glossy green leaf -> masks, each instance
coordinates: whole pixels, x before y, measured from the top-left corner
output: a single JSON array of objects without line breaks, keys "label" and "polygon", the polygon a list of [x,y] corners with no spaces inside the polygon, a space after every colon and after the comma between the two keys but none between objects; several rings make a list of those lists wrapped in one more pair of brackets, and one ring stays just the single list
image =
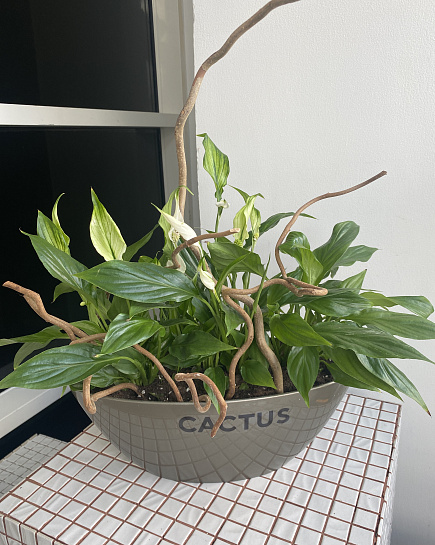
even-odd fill
[{"label": "glossy green leaf", "polygon": [[375,329],[360,327],[353,323],[349,322],[341,322],[331,321],[329,322],[319,323],[314,326],[314,330],[327,339],[336,347],[353,350],[354,352],[372,357],[385,358],[391,357],[396,358],[422,360],[430,362],[432,361],[412,347],[388,333]]},{"label": "glossy green leaf", "polygon": [[386,359],[372,358],[362,355],[357,355],[359,360],[366,369],[400,392],[415,400],[427,413],[429,411],[423,399],[415,386],[406,376],[406,375],[390,362]]},{"label": "glossy green leaf", "polygon": [[361,389],[365,389],[373,391],[379,392],[379,389],[373,386],[366,384],[343,372],[335,363],[331,361],[327,361],[326,365],[333,377],[334,381],[345,386]]},{"label": "glossy green leaf", "polygon": [[53,302],[61,295],[68,293],[74,292],[75,291],[72,287],[62,282],[58,284],[57,284],[54,291],[53,298]]},{"label": "glossy green leaf", "polygon": [[90,224],[90,236],[95,249],[106,261],[121,259],[125,252],[127,247],[119,229],[105,208],[99,200],[92,188],[91,194],[93,205],[93,211]]},{"label": "glossy green leaf", "polygon": [[347,221],[336,224],[333,229],[333,232],[330,238],[326,243],[314,250],[314,254],[323,267],[323,277],[327,276],[329,272],[342,257],[353,241],[357,236],[359,232],[359,226],[352,221]]},{"label": "glossy green leaf", "polygon": [[80,277],[114,295],[137,302],[152,304],[157,303],[160,307],[160,304],[168,301],[173,302],[180,302],[196,296],[198,292],[190,279],[182,273],[176,270],[158,266],[150,263],[136,263],[114,260],[99,265],[80,274]]},{"label": "glossy green leaf", "polygon": [[[223,397],[225,396],[226,386],[226,377],[224,372],[221,367],[208,367],[203,373],[210,378],[215,383]],[[219,404],[215,395],[210,387],[204,382],[204,387],[207,393],[216,409],[219,414],[220,410]]]},{"label": "glossy green leaf", "polygon": [[[277,226],[282,219],[289,217],[294,215],[294,212],[289,212],[287,213],[278,213],[271,216],[269,218],[262,222],[259,228],[259,236],[267,232]],[[248,249],[252,246],[252,231],[250,231],[244,247]],[[315,217],[304,213],[299,216],[303,217],[307,217],[312,219],[316,219]]]},{"label": "glossy green leaf", "polygon": [[159,323],[150,319],[136,318],[129,319],[128,314],[119,314],[110,325],[101,350],[102,355],[116,352],[140,343],[154,335],[161,327]]},{"label": "glossy green leaf", "polygon": [[160,225],[156,224],[145,236],[140,239],[135,243],[127,247],[122,257],[123,261],[130,261],[134,256],[138,252],[148,243],[157,227]]},{"label": "glossy green leaf", "polygon": [[80,329],[85,333],[88,335],[91,335],[106,332],[99,325],[89,320],[78,320],[80,321],[71,322],[73,323],[71,324]]},{"label": "glossy green leaf", "polygon": [[387,297],[379,293],[369,291],[361,294],[364,297],[370,301],[373,306],[390,307],[398,305],[424,318],[428,318],[434,311],[434,308],[428,299],[422,296],[397,296]]},{"label": "glossy green leaf", "polygon": [[80,263],[64,252],[56,248],[44,239],[36,235],[28,235],[35,250],[42,264],[53,277],[75,289],[81,294],[90,294],[90,290],[85,281],[77,277],[76,274],[81,273],[87,270],[85,266]]},{"label": "glossy green leaf", "polygon": [[235,347],[221,341],[209,333],[199,330],[194,332],[177,336],[174,340],[169,348],[170,354],[182,361],[186,358],[186,360],[194,356],[199,356],[204,358],[215,354],[222,351],[235,350]]},{"label": "glossy green leaf", "polygon": [[79,382],[108,364],[113,362],[114,358],[109,356],[95,357],[99,351],[99,347],[85,344],[76,344],[53,348],[35,356],[22,364],[14,371],[0,382],[0,388],[19,387],[33,389],[39,389],[54,388]]},{"label": "glossy green leaf", "polygon": [[[208,246],[212,261],[219,273],[223,272],[228,267],[233,265],[232,272],[250,272],[263,277],[264,272],[264,268],[258,255],[247,250],[233,243],[225,243],[218,241],[217,242],[211,243]],[[235,263],[236,260],[244,255],[244,259]]]},{"label": "glossy green leaf", "polygon": [[215,290],[219,293],[227,278],[231,273],[236,272],[241,272],[236,270],[238,268],[242,268],[240,264],[249,256],[252,255],[250,252],[243,254],[238,257],[223,269],[222,273],[221,271]]},{"label": "glossy green leaf", "polygon": [[350,266],[357,262],[367,262],[378,249],[373,247],[369,247],[364,245],[359,245],[357,246],[349,247],[339,260],[335,263],[333,272],[331,273],[333,277],[340,266]]},{"label": "glossy green leaf", "polygon": [[363,271],[342,281],[341,284],[342,287],[351,290],[357,294],[359,294],[363,284],[367,270],[363,270]]},{"label": "glossy green leaf", "polygon": [[375,388],[383,390],[400,399],[400,397],[395,390],[395,389],[383,380],[369,371],[361,362],[353,351],[335,347],[333,348],[326,348],[324,352],[328,358],[334,362],[344,373],[365,384]]},{"label": "glossy green leaf", "polygon": [[203,138],[203,144],[205,151],[203,162],[204,169],[209,173],[213,180],[215,185],[215,197],[217,201],[221,201],[224,188],[226,185],[230,170],[228,157],[220,151],[206,133],[198,135],[198,136]]},{"label": "glossy green leaf", "polygon": [[70,239],[63,230],[60,224],[59,218],[58,215],[58,206],[60,199],[64,194],[63,192],[56,200],[52,210],[52,221],[61,231],[65,241],[66,245],[69,246],[70,240]]},{"label": "glossy green leaf", "polygon": [[49,340],[44,342],[27,342],[21,346],[14,356],[14,360],[13,365],[15,370],[19,365],[21,365],[24,360],[34,352],[38,350],[41,350],[49,344]]},{"label": "glossy green leaf", "polygon": [[4,346],[14,344],[15,344],[19,341],[17,341],[13,339],[9,339],[3,338],[4,339],[0,339],[0,346]]},{"label": "glossy green leaf", "polygon": [[315,284],[322,278],[323,266],[317,259],[314,254],[310,249],[309,243],[306,237],[303,233],[294,231],[290,233],[284,243],[279,248],[281,252],[290,255],[296,259],[304,272],[303,281],[313,284]]},{"label": "glossy green leaf", "polygon": [[225,315],[225,322],[226,330],[227,334],[228,334],[242,324],[244,321],[240,314],[231,307],[225,304],[222,304],[222,309]]},{"label": "glossy green leaf", "polygon": [[303,305],[324,315],[338,317],[344,317],[369,307],[369,303],[362,297],[348,289],[342,289],[330,289],[327,295],[323,296],[305,296],[299,300],[299,304]]},{"label": "glossy green leaf", "polygon": [[243,380],[249,384],[266,387],[272,388],[276,389],[272,376],[268,369],[260,362],[255,360],[246,360],[240,367],[240,372]]},{"label": "glossy green leaf", "polygon": [[372,325],[382,330],[397,336],[407,338],[422,340],[435,338],[435,324],[429,320],[413,314],[405,314],[393,312],[376,308],[369,308],[355,315],[349,316],[350,319],[361,325]]},{"label": "glossy green leaf", "polygon": [[330,345],[330,342],[314,331],[310,325],[297,314],[291,314],[277,315],[273,316],[270,321],[270,327],[272,334],[282,342],[290,346],[313,346]]},{"label": "glossy green leaf", "polygon": [[49,218],[45,216],[42,212],[38,211],[37,224],[37,235],[44,239],[56,248],[70,255],[70,253],[67,240],[64,233],[61,228],[54,224]]},{"label": "glossy green leaf", "polygon": [[[34,342],[41,343],[50,342],[56,339],[68,339],[68,336],[56,326],[49,326],[36,333],[23,336],[16,337],[12,339],[6,340],[10,343],[23,343]],[[0,343],[1,346],[1,340]]]},{"label": "glossy green leaf", "polygon": [[[124,375],[112,365],[107,365],[92,375],[91,384],[92,387],[102,388],[106,388],[115,385],[127,382],[133,382],[132,377]],[[138,371],[136,369],[136,374],[139,375]]]},{"label": "glossy green leaf", "polygon": [[309,407],[309,392],[315,383],[319,369],[319,352],[317,348],[309,346],[304,346],[302,347],[293,347],[289,353],[287,361],[287,369],[290,379],[296,387]]}]

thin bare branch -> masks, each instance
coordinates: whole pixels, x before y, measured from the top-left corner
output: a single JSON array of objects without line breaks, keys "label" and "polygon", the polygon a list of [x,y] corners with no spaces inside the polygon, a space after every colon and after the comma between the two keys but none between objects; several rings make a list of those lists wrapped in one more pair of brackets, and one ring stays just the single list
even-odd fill
[{"label": "thin bare branch", "polygon": [[136,350],[144,355],[152,361],[158,368],[161,373],[170,385],[177,399],[177,401],[182,402],[183,400],[180,392],[177,386],[164,367],[157,357],[144,348],[137,344],[133,345]]},{"label": "thin bare branch", "polygon": [[39,294],[12,282],[8,281],[3,284],[3,286],[13,290],[21,294],[29,305],[34,311],[37,314],[44,320],[49,323],[63,329],[72,342],[76,339],[76,336],[80,337],[84,337],[87,335],[83,331],[63,320],[49,314],[46,310]]},{"label": "thin bare branch", "polygon": [[276,244],[275,251],[275,257],[283,277],[287,277],[285,269],[280,257],[279,251],[279,247],[283,242],[298,218],[303,211],[313,204],[321,200],[344,195],[357,190],[369,184],[386,175],[387,171],[383,171],[361,183],[341,191],[323,194],[310,200],[298,209],[283,231]]},{"label": "thin bare branch", "polygon": [[[220,391],[214,382],[209,377],[204,374],[200,373],[177,373],[174,378],[178,381],[184,381],[188,383],[190,388],[191,387],[188,381],[193,381],[193,379],[198,379],[202,381],[208,385],[212,390],[218,402],[220,411],[219,416],[212,429],[211,434],[212,439],[216,435],[217,431],[224,420],[226,415],[227,409],[227,404],[224,399]],[[204,412],[202,409],[200,412]]]},{"label": "thin bare branch", "polygon": [[83,402],[88,413],[92,414],[96,414],[96,408],[95,401],[123,389],[132,389],[139,396],[142,390],[136,385],[132,383],[124,383],[111,387],[91,395],[90,388],[92,376],[90,376],[83,380]]},{"label": "thin bare branch", "polygon": [[71,345],[89,343],[96,344],[95,341],[98,340],[104,340],[106,333],[96,333],[98,334],[88,335],[75,340],[70,343]]},{"label": "thin bare branch", "polygon": [[[229,236],[240,231],[240,228],[233,228],[226,231],[215,233],[208,233],[197,236],[185,241],[176,248],[175,249],[172,254],[171,260],[174,265],[170,268],[176,269],[180,268],[180,264],[177,257],[180,252],[188,247],[193,247],[191,246],[200,241],[209,239],[218,238]],[[201,258],[200,254],[195,254],[198,260],[202,259]]]},{"label": "thin bare branch", "polygon": [[181,213],[184,217],[185,202],[186,198],[187,170],[184,141],[184,127],[189,116],[194,107],[201,85],[207,70],[226,55],[239,38],[259,22],[274,9],[284,5],[297,2],[299,0],[271,0],[235,30],[229,37],[220,49],[215,52],[202,64],[197,73],[192,84],[190,92],[185,104],[178,117],[175,128],[175,136],[179,173],[179,204]]},{"label": "thin bare branch", "polygon": [[243,290],[228,289],[223,286],[222,293],[223,300],[230,306],[242,317],[246,324],[247,328],[247,338],[241,347],[239,347],[230,364],[229,373],[229,387],[226,398],[231,400],[234,395],[236,386],[235,375],[238,362],[252,344],[254,337],[254,328],[253,323],[249,315],[234,301],[231,298],[239,299],[240,295],[238,292]]},{"label": "thin bare branch", "polygon": [[[276,355],[267,343],[265,335],[263,316],[262,312],[259,306],[257,306],[254,316],[254,327],[257,344],[261,352],[267,360],[272,371],[274,383],[278,394],[282,394],[284,391],[282,367]],[[254,304],[252,297],[240,295],[238,297],[239,301],[247,305],[252,309]]]}]

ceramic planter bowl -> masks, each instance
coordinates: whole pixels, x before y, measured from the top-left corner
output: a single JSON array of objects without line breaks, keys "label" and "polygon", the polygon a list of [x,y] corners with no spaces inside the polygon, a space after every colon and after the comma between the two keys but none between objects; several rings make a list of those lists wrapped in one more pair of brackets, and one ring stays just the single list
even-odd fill
[{"label": "ceramic planter bowl", "polygon": [[[89,416],[93,422],[109,440],[134,462],[153,474],[177,481],[206,482],[217,482],[239,480],[255,477],[276,470],[300,452],[321,430],[341,400],[347,389],[344,385],[331,383],[313,389],[310,393],[310,408],[308,408],[298,392],[254,399],[229,401],[226,419],[214,438],[210,438],[210,431],[217,417],[216,411],[212,406],[207,413],[198,413],[192,403],[135,401],[107,397],[97,401],[97,413]],[[76,392],[77,399],[83,407],[82,392]]]}]

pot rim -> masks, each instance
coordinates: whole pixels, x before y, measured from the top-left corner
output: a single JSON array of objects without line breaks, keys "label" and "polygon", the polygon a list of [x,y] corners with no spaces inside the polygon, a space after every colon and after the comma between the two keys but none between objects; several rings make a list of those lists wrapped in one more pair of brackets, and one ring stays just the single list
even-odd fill
[{"label": "pot rim", "polygon": [[[154,406],[177,407],[181,407],[186,404],[193,405],[193,400],[180,402],[176,401],[158,401],[140,400],[116,398],[108,396],[97,401],[100,402],[104,400],[109,400],[127,404],[136,403],[142,403]],[[269,395],[250,398],[226,400],[228,405],[236,405],[241,403],[252,402],[268,399],[280,399],[289,396],[298,396],[302,397],[298,390],[290,392],[285,392],[282,394]],[[313,387],[310,391],[314,390],[318,391],[332,386],[341,386],[346,389],[347,387],[331,380],[331,382]],[[84,394],[80,389],[77,393]]]}]

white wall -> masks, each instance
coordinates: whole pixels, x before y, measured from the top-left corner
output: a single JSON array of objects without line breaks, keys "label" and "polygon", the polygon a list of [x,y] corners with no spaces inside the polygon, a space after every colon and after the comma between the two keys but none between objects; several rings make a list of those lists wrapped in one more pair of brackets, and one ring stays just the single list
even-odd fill
[{"label": "white wall", "polygon": [[[314,196],[358,183],[384,169],[390,175],[359,192],[319,203],[310,210],[319,220],[300,219],[296,228],[305,231],[314,247],[327,239],[335,222],[352,219],[362,227],[358,243],[381,248],[372,259],[365,286],[380,290],[387,295],[424,294],[435,302],[435,253],[433,249],[435,185],[435,73],[435,4],[430,0],[394,0],[374,1],[303,0],[297,4],[281,7],[243,37],[223,60],[212,68],[206,76],[196,108],[196,133],[206,132],[230,158],[231,170],[230,183],[251,193],[262,192],[266,199],[260,203],[263,219],[275,212],[293,210]],[[434,473],[435,423],[411,401],[406,401],[404,411],[392,545],[428,545],[434,542],[435,477]],[[221,45],[233,30],[263,4],[263,0],[236,2],[228,0],[194,0],[194,51],[196,67]],[[408,372],[435,414],[435,368],[428,363],[403,361],[399,365]],[[207,175],[199,171],[199,190],[202,227],[212,228],[214,214],[213,191]],[[233,214],[243,202],[230,188],[226,194]],[[420,349],[435,360],[435,343],[428,341],[419,344]],[[272,248],[275,235],[262,243],[261,250],[265,259]],[[348,275],[362,268],[352,267]]]}]

